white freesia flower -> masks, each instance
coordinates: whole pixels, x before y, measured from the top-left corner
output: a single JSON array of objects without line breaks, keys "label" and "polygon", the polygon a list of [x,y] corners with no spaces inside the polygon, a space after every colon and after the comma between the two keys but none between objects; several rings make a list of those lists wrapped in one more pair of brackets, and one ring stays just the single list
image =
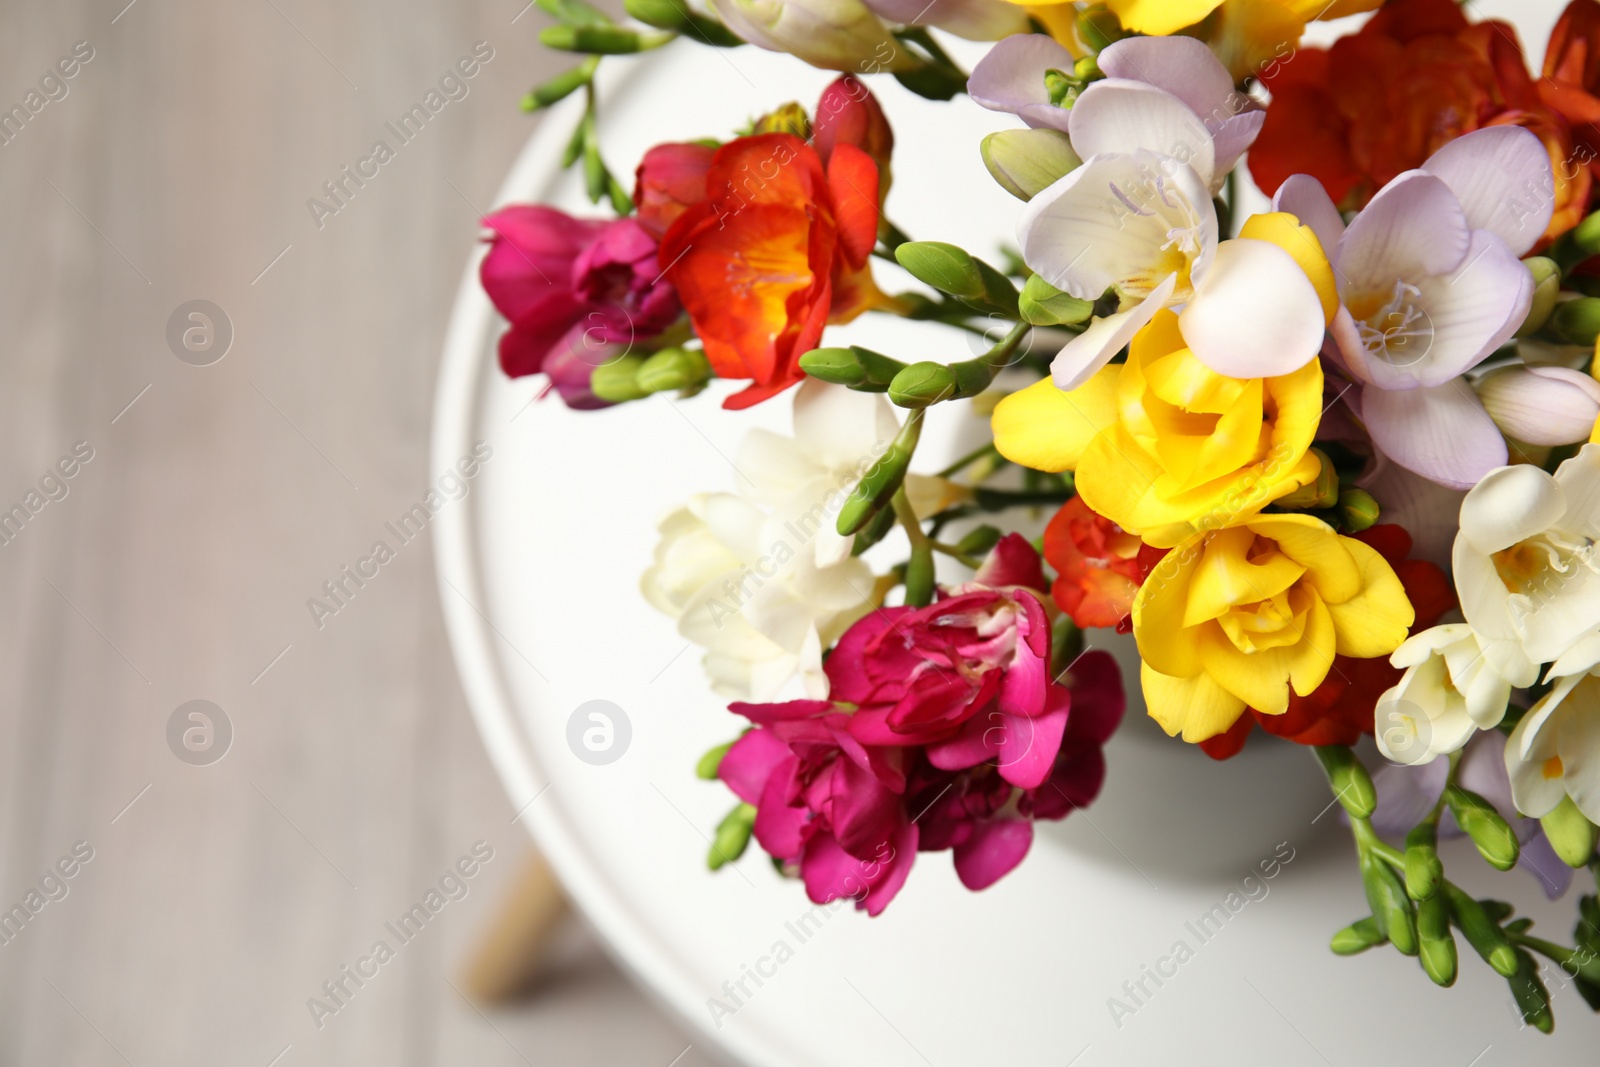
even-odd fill
[{"label": "white freesia flower", "polygon": [[[656,608],[679,620],[679,634],[706,649],[704,665],[717,692],[737,699],[770,700],[798,672],[813,696],[825,695],[819,652],[869,609],[875,577],[867,564],[851,556],[853,540],[836,533],[836,518],[854,486],[889,446],[901,428],[885,398],[809,379],[795,393],[792,437],[758,429],[748,432],[736,459],[741,493],[700,494],[662,521],[654,563],[641,580],[645,596]],[[909,500],[918,514],[929,514],[958,500],[960,489],[943,479],[911,475],[905,481]]]},{"label": "white freesia flower", "polygon": [[869,609],[874,575],[864,562],[851,558],[824,567],[787,532],[773,528],[773,517],[747,499],[732,493],[700,494],[662,520],[653,564],[640,580],[643,593],[653,606],[677,620],[680,635],[707,650],[702,663],[716,692],[731,699],[770,700],[798,673],[814,695],[821,680],[821,649]]},{"label": "white freesia flower", "polygon": [[1600,445],[1588,445],[1561,465],[1554,476],[1528,464],[1493,469],[1462,499],[1460,531],[1451,554],[1455,581],[1464,617],[1472,626],[1492,667],[1519,688],[1535,682],[1539,664],[1554,661],[1600,625],[1600,556],[1595,545],[1600,536]]},{"label": "white freesia flower", "polygon": [[1495,671],[1484,656],[1471,626],[1461,623],[1435,626],[1409,637],[1390,658],[1391,665],[1406,670],[1399,683],[1380,696],[1375,708],[1377,744],[1385,757],[1399,764],[1419,765],[1462,748],[1478,729],[1491,729],[1503,719],[1512,685]]},{"label": "white freesia flower", "polygon": [[1554,687],[1529,710],[1507,740],[1504,757],[1517,809],[1530,817],[1542,817],[1557,807],[1567,795],[1587,818],[1600,823],[1600,634],[1590,634],[1557,660],[1548,674],[1556,680]]}]

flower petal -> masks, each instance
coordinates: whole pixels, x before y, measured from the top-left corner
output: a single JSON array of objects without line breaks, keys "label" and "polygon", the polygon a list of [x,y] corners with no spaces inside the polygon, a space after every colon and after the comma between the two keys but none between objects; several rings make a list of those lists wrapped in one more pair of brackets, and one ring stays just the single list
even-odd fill
[{"label": "flower petal", "polygon": [[1066,391],[1075,390],[1108,364],[1168,303],[1176,286],[1177,274],[1169,274],[1148,296],[1128,310],[1092,320],[1089,327],[1066,343],[1051,363],[1052,379],[1057,388]]},{"label": "flower petal", "polygon": [[767,729],[756,729],[747,733],[734,743],[724,755],[718,767],[717,775],[743,802],[759,804],[766,785],[774,769],[792,756],[789,746]]},{"label": "flower petal", "polygon": [[[1558,745],[1566,791],[1582,813],[1592,821],[1600,820],[1600,716],[1592,704],[1584,703],[1572,708],[1563,718],[1559,726]],[[1592,680],[1587,687],[1593,693],[1594,685]]]},{"label": "flower petal", "polygon": [[1409,171],[1396,178],[1382,189],[1350,224],[1339,245],[1336,265],[1341,275],[1341,291],[1353,287],[1358,291],[1370,288],[1388,293],[1398,279],[1412,280],[1456,270],[1467,256],[1471,233],[1460,205],[1444,180],[1423,171]]},{"label": "flower petal", "polygon": [[1116,384],[1123,369],[1120,365],[1106,366],[1081,386],[1067,393],[1046,378],[1001,400],[991,418],[996,449],[1006,458],[1030,469],[1053,472],[1075,468],[1084,449],[1103,430],[1117,423]]},{"label": "flower petal", "polygon": [[1141,681],[1149,714],[1170,737],[1182,732],[1183,740],[1191,743],[1204,740],[1227,731],[1245,710],[1245,703],[1212,680],[1203,672],[1189,678],[1177,678],[1161,674],[1142,662]]},{"label": "flower petal", "polygon": [[[1437,386],[1472,368],[1505,343],[1527,318],[1533,295],[1532,275],[1499,238],[1485,230],[1474,230],[1466,258],[1458,271],[1413,279],[1418,292],[1416,305],[1426,316],[1421,337],[1407,339],[1411,350],[1399,361],[1373,360],[1368,364],[1372,382],[1388,388],[1407,388],[1412,380],[1424,386]],[[1391,353],[1405,350],[1390,346]]]},{"label": "flower petal", "polygon": [[1085,300],[1097,300],[1109,287],[1137,280],[1142,290],[1124,294],[1133,298],[1154,288],[1163,273],[1172,274],[1164,248],[1172,239],[1174,229],[1187,229],[1200,250],[1190,272],[1201,276],[1217,244],[1217,218],[1208,190],[1194,170],[1148,152],[1092,158],[1030,200],[1019,218],[1018,240],[1027,264],[1053,286]]},{"label": "flower petal", "polygon": [[[1028,105],[1051,106],[1045,80],[1047,69],[1071,70],[1075,59],[1068,50],[1048,36],[1041,34],[1020,34],[998,41],[974,67],[968,79],[967,94],[982,107],[996,111],[1018,114]],[[1064,124],[1068,112],[1058,107]],[[1041,125],[1030,120],[1029,126]]]},{"label": "flower petal", "polygon": [[1203,116],[1214,133],[1215,173],[1224,179],[1232,171],[1240,158],[1255,141],[1265,123],[1266,110],[1252,109],[1232,115],[1218,124],[1212,122],[1210,115]]},{"label": "flower petal", "polygon": [[[1112,43],[1098,54],[1097,62],[1105,77],[1143,82],[1163,90],[1182,101],[1197,116],[1207,120],[1220,109],[1225,109],[1234,89],[1232,79],[1207,45],[1197,38],[1133,36]],[[1218,118],[1231,113],[1223,110]]]},{"label": "flower petal", "polygon": [[1340,538],[1362,570],[1362,591],[1354,597],[1341,603],[1328,603],[1328,609],[1334,620],[1339,654],[1359,658],[1374,658],[1388,655],[1399,647],[1415,619],[1414,611],[1400,580],[1388,563],[1371,547],[1353,538]]},{"label": "flower petal", "polygon": [[969,890],[977,891],[987,888],[1013,869],[1025,858],[1033,838],[1032,824],[1030,820],[1011,818],[997,818],[974,822],[971,836],[954,848],[953,857],[956,871],[963,885]]},{"label": "flower petal", "polygon": [[1213,184],[1216,156],[1212,135],[1198,116],[1177,97],[1164,90],[1140,81],[1109,78],[1094,82],[1082,92],[1069,113],[1069,131],[1074,149],[1082,159],[1105,153],[1131,153],[1142,150],[1169,157],[1192,168],[1209,189]]},{"label": "flower petal", "polygon": [[1587,441],[1600,414],[1600,384],[1588,374],[1562,367],[1509,366],[1492,372],[1477,383],[1477,391],[1491,417],[1508,436],[1533,445],[1556,446]]},{"label": "flower petal", "polygon": [[1268,241],[1242,238],[1220,243],[1212,263],[1178,320],[1184,341],[1202,363],[1221,374],[1237,378],[1275,377],[1293,372],[1317,356],[1324,334],[1324,313],[1317,291],[1288,251]]},{"label": "flower petal", "polygon": [[1337,249],[1346,229],[1345,224],[1336,207],[1319,181],[1310,175],[1296,174],[1287,178],[1279,188],[1273,199],[1273,210],[1292,214],[1314,231],[1325,253],[1331,254]]},{"label": "flower petal", "polygon": [[1566,508],[1562,487],[1555,477],[1530,464],[1518,464],[1489,471],[1463,499],[1460,514],[1460,537],[1482,554],[1491,555],[1548,529],[1561,518]]},{"label": "flower petal", "polygon": [[1044,714],[1030,718],[1017,715],[1003,714],[999,729],[997,757],[1001,776],[1010,783],[1024,789],[1038,788],[1048,778],[1061,744],[1069,715],[1069,700],[1059,700]]},{"label": "flower petal", "polygon": [[1560,526],[1570,534],[1594,538],[1600,527],[1600,445],[1586,444],[1577,454],[1562,463],[1554,476],[1565,500],[1566,510]]},{"label": "flower petal", "polygon": [[1527,253],[1544,233],[1551,220],[1555,199],[1554,179],[1549,154],[1537,135],[1520,126],[1500,125],[1477,129],[1449,141],[1423,164],[1423,169],[1443,179],[1462,205],[1469,227],[1494,232],[1517,256]]},{"label": "flower petal", "polygon": [[1361,417],[1378,448],[1399,465],[1449,488],[1470,489],[1489,471],[1506,463],[1508,455],[1505,440],[1465,381],[1457,380],[1433,387],[1399,391],[1365,387],[1360,399]]}]

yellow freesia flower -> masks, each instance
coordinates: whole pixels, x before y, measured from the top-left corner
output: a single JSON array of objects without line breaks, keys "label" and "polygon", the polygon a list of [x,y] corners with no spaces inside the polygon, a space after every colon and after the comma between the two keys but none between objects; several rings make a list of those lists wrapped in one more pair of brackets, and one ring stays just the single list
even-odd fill
[{"label": "yellow freesia flower", "polygon": [[1405,640],[1415,614],[1396,573],[1377,551],[1306,514],[1255,515],[1191,538],[1163,558],[1141,588],[1132,606],[1133,629],[1142,661],[1141,678],[1149,712],[1168,734],[1196,743],[1227,731],[1248,706],[1269,715],[1287,711],[1290,686],[1300,697],[1310,695],[1325,679],[1337,654],[1367,659],[1390,654]]},{"label": "yellow freesia flower", "polygon": [[[1286,365],[1306,361],[1288,373],[1262,378],[1234,378],[1202,364],[1184,340],[1181,316],[1164,308],[1134,336],[1126,363],[1105,365],[1078,388],[1063,393],[1049,378],[1001,400],[991,420],[997,450],[1013,462],[1044,471],[1075,470],[1078,492],[1092,509],[1156,547],[1173,547],[1197,531],[1216,529],[1316,479],[1320,463],[1309,451],[1323,408],[1321,367],[1313,352],[1287,353]],[[1314,233],[1289,213],[1253,215],[1241,228],[1241,242],[1266,242],[1286,251],[1310,283],[1325,323],[1338,311],[1338,300],[1333,273]],[[1209,329],[1227,331],[1230,322],[1207,312]],[[1271,304],[1271,293],[1254,293],[1257,303]],[[1190,310],[1204,301],[1196,294]]]},{"label": "yellow freesia flower", "polygon": [[[1208,43],[1236,80],[1261,72],[1271,64],[1287,62],[1293,54],[1308,21],[1334,19],[1381,7],[1382,0],[1271,0],[1106,0],[1105,5],[1128,31],[1155,36],[1171,35],[1192,27]],[[1013,0],[1024,4],[1060,42],[1075,52],[1096,51],[1107,42],[1081,40],[1075,5],[1069,0]]]},{"label": "yellow freesia flower", "polygon": [[1077,490],[1091,509],[1157,547],[1174,547],[1198,530],[1216,529],[1239,516],[1256,513],[1273,500],[1315,480],[1321,463],[1308,451],[1320,419],[1324,376],[1316,358],[1290,374],[1266,379],[1232,379],[1208,369],[1185,347],[1174,312],[1163,310],[1133,339],[1127,363],[1106,365],[1079,389],[1062,393],[1048,378],[999,402],[991,422],[998,451],[1013,462],[1044,471],[1075,470]]}]

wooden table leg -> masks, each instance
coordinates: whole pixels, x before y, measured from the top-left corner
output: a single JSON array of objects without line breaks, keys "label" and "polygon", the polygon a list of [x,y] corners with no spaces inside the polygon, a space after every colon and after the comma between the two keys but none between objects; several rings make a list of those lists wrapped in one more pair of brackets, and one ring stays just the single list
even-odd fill
[{"label": "wooden table leg", "polygon": [[531,854],[517,880],[503,902],[499,914],[467,961],[463,978],[468,994],[482,1003],[499,1003],[513,1000],[529,992],[537,983],[552,937],[569,909],[560,885],[542,855]]}]

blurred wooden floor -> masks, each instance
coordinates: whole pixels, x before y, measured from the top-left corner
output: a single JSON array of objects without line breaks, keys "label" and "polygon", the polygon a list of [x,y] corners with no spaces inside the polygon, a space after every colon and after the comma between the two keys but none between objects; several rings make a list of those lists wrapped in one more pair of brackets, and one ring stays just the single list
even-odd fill
[{"label": "blurred wooden floor", "polygon": [[[442,335],[476,222],[531,128],[516,100],[557,65],[536,43],[544,17],[518,0],[352,0],[133,0],[44,5],[13,2],[0,15],[0,110],[21,107],[0,148],[0,514],[21,506],[28,519],[0,551],[0,909],[33,902],[40,907],[0,949],[0,1064],[270,1065],[435,1064],[693,1065],[711,1062],[679,1033],[577,933],[551,991],[529,1008],[481,1014],[450,985],[528,850],[470,723],[439,617],[429,539],[413,541],[320,630],[305,605],[425,493],[432,394]],[[320,229],[306,202],[353,165],[480,40],[494,57]],[[495,855],[442,912],[318,1025],[306,1003],[369,950],[479,840]],[[209,367],[180,362],[166,340],[173,310],[194,299],[220,306],[234,333],[227,355]],[[235,736],[220,763],[189,766],[168,747],[168,718],[194,698],[223,708]],[[93,56],[68,79],[40,81],[80,41]],[[94,853],[69,879],[45,878],[79,841]],[[66,480],[44,478],[80,441],[93,455]]]}]

